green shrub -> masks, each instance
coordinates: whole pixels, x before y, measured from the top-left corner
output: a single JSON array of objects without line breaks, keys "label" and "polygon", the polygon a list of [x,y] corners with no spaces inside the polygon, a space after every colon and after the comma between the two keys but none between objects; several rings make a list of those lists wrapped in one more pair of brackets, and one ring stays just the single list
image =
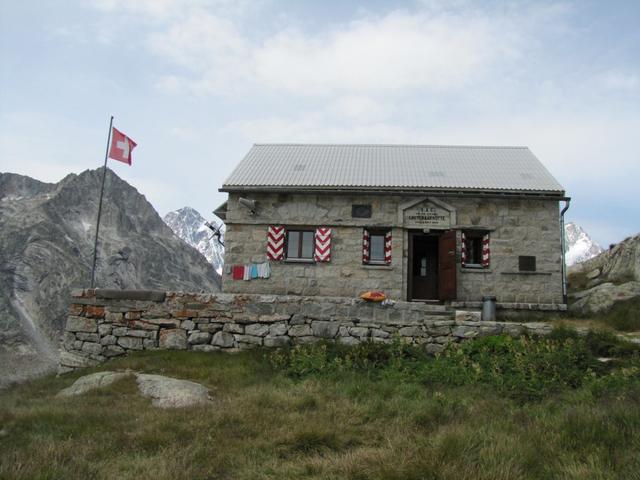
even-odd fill
[{"label": "green shrub", "polygon": [[598,397],[607,396],[611,396],[621,398],[630,397],[640,401],[640,356],[636,355],[629,360],[626,365],[611,370],[607,375],[599,376],[593,376],[589,381],[587,385],[592,394]]},{"label": "green shrub", "polygon": [[[507,335],[484,337],[458,344],[452,343],[440,354],[434,358],[427,355],[422,348],[405,344],[398,337],[390,344],[367,342],[351,347],[322,343],[272,352],[267,355],[272,366],[289,376],[299,378],[315,375],[327,375],[350,371],[362,372],[367,375],[390,378],[397,377],[435,387],[440,386],[484,385],[510,398],[520,401],[539,400],[551,394],[589,384],[593,392],[599,395],[609,390],[622,391],[626,389],[625,379],[632,378],[640,371],[638,347],[608,332],[592,332],[582,336],[570,329],[557,329],[547,337],[521,337],[516,339]],[[604,363],[597,360],[601,356],[613,356],[619,358],[617,362]]]},{"label": "green shrub", "polygon": [[381,371],[387,368],[392,368],[398,370],[406,370],[415,366],[420,358],[426,358],[426,353],[418,348],[405,344],[398,338],[394,338],[391,344],[386,344],[369,341],[350,347],[337,345],[332,343],[318,343],[310,345],[299,345],[291,348],[272,352],[268,354],[268,359],[273,367],[293,377],[301,377],[313,374],[324,374],[352,370],[362,371],[372,373]]},{"label": "green shrub", "polygon": [[614,304],[611,310],[602,317],[603,322],[613,328],[620,331],[631,332],[640,331],[640,298],[635,298]]},{"label": "green shrub", "polygon": [[578,334],[576,330],[562,326],[558,326],[546,338],[558,341],[563,341],[569,339],[578,340],[583,339],[592,354],[598,357],[618,357],[627,358],[640,353],[640,345],[635,344],[627,341],[614,332],[603,330],[590,330],[584,335]]},{"label": "green shrub", "polygon": [[581,385],[587,376],[604,368],[595,358],[584,341],[572,338],[560,339],[522,337],[517,339],[507,336],[496,336],[478,339],[467,343],[450,345],[441,356],[422,370],[424,383],[449,383],[455,384],[476,383],[487,384],[509,397],[521,400],[530,400],[539,399],[548,394],[566,388],[575,388]]}]

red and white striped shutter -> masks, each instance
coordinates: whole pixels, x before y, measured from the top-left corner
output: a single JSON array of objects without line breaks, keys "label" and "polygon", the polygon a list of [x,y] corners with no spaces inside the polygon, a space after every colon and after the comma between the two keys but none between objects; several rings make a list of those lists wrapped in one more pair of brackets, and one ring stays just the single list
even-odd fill
[{"label": "red and white striped shutter", "polygon": [[462,232],[461,235],[461,266],[465,266],[467,261],[466,242],[466,236],[464,232]]},{"label": "red and white striped shutter", "polygon": [[315,237],[314,260],[317,262],[329,262],[331,257],[331,229],[326,227],[318,227],[315,232]]},{"label": "red and white striped shutter", "polygon": [[482,243],[482,266],[485,267],[489,267],[490,263],[490,251],[489,238],[489,234],[487,234],[483,236]]},{"label": "red and white striped shutter", "polygon": [[284,226],[269,226],[267,234],[267,256],[269,260],[276,261],[284,260],[284,248],[285,230]]},{"label": "red and white striped shutter", "polygon": [[364,229],[363,230],[363,248],[362,259],[365,264],[369,263],[370,255],[370,235],[368,230]]},{"label": "red and white striped shutter", "polygon": [[392,261],[392,231],[390,230],[386,232],[385,237],[385,251],[384,249],[385,257],[385,264],[390,265]]}]

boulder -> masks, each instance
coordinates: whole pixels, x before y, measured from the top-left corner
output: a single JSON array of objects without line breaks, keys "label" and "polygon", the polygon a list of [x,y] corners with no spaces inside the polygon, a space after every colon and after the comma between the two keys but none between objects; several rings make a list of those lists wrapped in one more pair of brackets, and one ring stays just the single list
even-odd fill
[{"label": "boulder", "polygon": [[128,372],[121,372],[106,371],[95,373],[81,377],[74,382],[71,386],[59,392],[56,396],[73,396],[80,395],[92,390],[110,385],[115,382],[130,375]]},{"label": "boulder", "polygon": [[599,268],[597,268],[591,271],[586,274],[586,277],[591,280],[597,278],[600,274],[601,272]]},{"label": "boulder", "polygon": [[208,404],[211,399],[206,388],[202,385],[195,382],[167,377],[159,375],[141,374],[137,374],[137,381],[140,393],[144,396],[151,398],[153,406],[161,408],[182,408]]},{"label": "boulder", "polygon": [[631,299],[640,296],[640,281],[632,281],[617,285],[609,282],[601,284],[587,290],[575,293],[571,297],[573,301],[570,302],[569,309],[572,312],[581,314],[600,313],[606,312],[617,302]]}]

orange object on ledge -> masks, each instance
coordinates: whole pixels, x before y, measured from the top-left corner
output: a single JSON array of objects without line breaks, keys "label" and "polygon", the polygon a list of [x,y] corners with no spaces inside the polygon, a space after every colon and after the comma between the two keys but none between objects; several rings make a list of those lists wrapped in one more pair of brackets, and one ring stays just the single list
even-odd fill
[{"label": "orange object on ledge", "polygon": [[386,299],[386,297],[384,293],[380,291],[368,291],[361,294],[360,298],[366,301],[379,302],[380,302]]}]

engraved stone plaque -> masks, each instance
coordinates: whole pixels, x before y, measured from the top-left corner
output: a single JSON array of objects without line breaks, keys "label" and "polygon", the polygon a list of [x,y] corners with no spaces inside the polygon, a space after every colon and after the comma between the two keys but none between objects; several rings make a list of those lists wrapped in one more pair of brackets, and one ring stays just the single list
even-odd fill
[{"label": "engraved stone plaque", "polygon": [[452,224],[451,213],[450,211],[432,202],[427,200],[404,210],[403,221],[405,228],[441,228],[446,229],[451,228]]}]

